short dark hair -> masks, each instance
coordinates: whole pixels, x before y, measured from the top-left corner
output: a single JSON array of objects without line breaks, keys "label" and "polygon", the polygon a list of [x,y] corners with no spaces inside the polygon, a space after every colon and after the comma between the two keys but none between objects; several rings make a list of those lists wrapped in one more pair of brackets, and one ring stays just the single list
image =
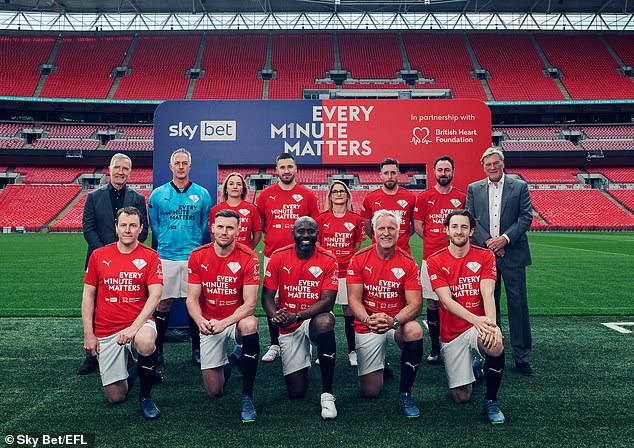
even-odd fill
[{"label": "short dark hair", "polygon": [[139,217],[139,221],[141,224],[141,215],[139,210],[135,207],[131,206],[120,208],[117,212],[115,221],[118,222],[118,220],[121,214],[125,213],[127,215],[135,215]]},{"label": "short dark hair", "polygon": [[476,221],[472,214],[466,209],[457,209],[451,211],[444,219],[443,223],[445,227],[449,227],[450,223],[452,217],[457,216],[464,216],[468,217],[471,229],[476,229]]},{"label": "short dark hair", "polygon": [[276,165],[281,160],[292,159],[295,163],[295,158],[292,154],[288,153],[282,153],[277,156],[275,161]]},{"label": "short dark hair", "polygon": [[240,217],[238,213],[233,210],[228,209],[224,209],[219,211],[215,214],[214,219],[219,217],[230,218],[235,218],[237,221],[239,225],[240,222]]},{"label": "short dark hair", "polygon": [[434,162],[434,169],[435,169],[437,164],[441,161],[448,161],[451,165],[453,171],[454,168],[454,162],[451,157],[447,156],[439,156]]},{"label": "short dark hair", "polygon": [[396,160],[392,158],[385,158],[384,160],[380,162],[380,171],[386,165],[396,165],[397,170],[399,170],[399,162]]}]

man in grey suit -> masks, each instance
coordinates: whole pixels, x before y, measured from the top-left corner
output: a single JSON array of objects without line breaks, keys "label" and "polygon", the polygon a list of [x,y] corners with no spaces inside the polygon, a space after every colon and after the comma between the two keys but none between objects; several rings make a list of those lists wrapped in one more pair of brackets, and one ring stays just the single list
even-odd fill
[{"label": "man in grey suit", "polygon": [[[118,153],[111,158],[109,167],[110,177],[110,182],[87,195],[83,213],[82,226],[84,237],[88,244],[88,248],[86,260],[86,266],[91,255],[94,250],[118,240],[115,227],[115,217],[119,209],[130,206],[134,207],[140,211],[143,229],[138,239],[142,243],[147,237],[149,227],[147,217],[146,202],[144,196],[127,187],[126,183],[131,172],[132,164],[131,160],[126,154]],[[98,369],[97,358],[87,353],[84,362],[77,371],[77,375],[85,375]]]},{"label": "man in grey suit", "polygon": [[493,147],[486,150],[481,157],[481,162],[487,178],[470,184],[468,190],[466,206],[478,223],[472,239],[474,244],[491,249],[495,253],[498,276],[494,293],[497,311],[498,326],[500,322],[500,303],[501,283],[503,279],[507,298],[509,327],[513,358],[520,373],[526,376],[532,376],[533,371],[528,361],[528,354],[532,346],[532,342],[526,286],[526,267],[532,263],[526,234],[532,222],[532,205],[527,184],[522,180],[510,178],[504,174],[504,154],[500,148]]}]

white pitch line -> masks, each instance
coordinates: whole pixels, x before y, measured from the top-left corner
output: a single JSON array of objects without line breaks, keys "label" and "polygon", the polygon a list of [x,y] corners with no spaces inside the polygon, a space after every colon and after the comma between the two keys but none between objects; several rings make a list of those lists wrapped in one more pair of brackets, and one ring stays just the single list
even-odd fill
[{"label": "white pitch line", "polygon": [[587,249],[569,247],[565,246],[552,245],[548,244],[531,242],[531,245],[543,246],[556,248],[561,249],[567,249],[587,252],[607,254],[612,255],[627,256],[634,257],[634,254],[626,254],[614,252],[603,251]]},{"label": "white pitch line", "polygon": [[623,326],[634,326],[634,322],[610,322],[606,323],[600,323],[603,325],[622,334],[629,334],[633,331],[623,328]]}]

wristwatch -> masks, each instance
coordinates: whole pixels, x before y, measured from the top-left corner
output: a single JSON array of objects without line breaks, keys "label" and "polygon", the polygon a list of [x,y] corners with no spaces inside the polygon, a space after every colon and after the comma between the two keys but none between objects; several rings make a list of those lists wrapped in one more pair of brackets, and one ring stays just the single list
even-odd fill
[{"label": "wristwatch", "polygon": [[295,313],[295,316],[296,322],[299,322],[303,320],[303,317],[300,312],[296,312],[298,313]]},{"label": "wristwatch", "polygon": [[397,330],[399,328],[400,324],[396,316],[393,316],[393,322],[392,329]]}]

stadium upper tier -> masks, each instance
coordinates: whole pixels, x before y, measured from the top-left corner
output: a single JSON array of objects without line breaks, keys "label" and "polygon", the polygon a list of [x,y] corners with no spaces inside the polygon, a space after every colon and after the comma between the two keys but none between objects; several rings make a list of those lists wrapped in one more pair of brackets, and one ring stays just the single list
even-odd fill
[{"label": "stadium upper tier", "polygon": [[601,100],[634,98],[634,83],[622,69],[634,64],[634,35],[564,34],[449,34],[417,32],[389,33],[323,33],[224,34],[167,34],[144,33],[103,36],[69,34],[34,36],[0,35],[0,96],[136,100],[203,99],[302,99],[304,89],[329,89],[337,87],[348,89],[449,89],[454,98],[472,98],[489,101],[528,100]]}]

